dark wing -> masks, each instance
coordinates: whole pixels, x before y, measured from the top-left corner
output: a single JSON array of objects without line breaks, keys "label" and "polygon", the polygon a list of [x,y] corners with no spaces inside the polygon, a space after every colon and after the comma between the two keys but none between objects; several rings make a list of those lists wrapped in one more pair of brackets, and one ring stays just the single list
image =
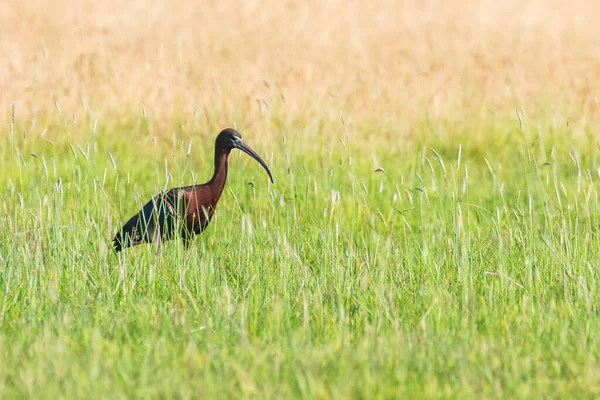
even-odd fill
[{"label": "dark wing", "polygon": [[151,242],[157,239],[163,241],[171,239],[173,234],[177,216],[179,215],[178,190],[172,189],[166,192],[161,193],[145,204],[139,212],[128,220],[127,222],[115,236],[113,240],[115,251],[118,252],[125,248]]}]

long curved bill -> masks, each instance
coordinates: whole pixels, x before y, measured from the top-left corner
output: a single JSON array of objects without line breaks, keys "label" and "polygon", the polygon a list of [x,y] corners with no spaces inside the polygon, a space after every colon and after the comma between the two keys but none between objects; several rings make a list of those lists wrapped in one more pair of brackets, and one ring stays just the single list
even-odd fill
[{"label": "long curved bill", "polygon": [[238,140],[240,141],[236,144],[237,148],[244,152],[256,160],[266,171],[267,172],[272,183],[274,183],[273,177],[271,172],[267,165],[259,155],[251,148],[244,142],[242,140]]}]

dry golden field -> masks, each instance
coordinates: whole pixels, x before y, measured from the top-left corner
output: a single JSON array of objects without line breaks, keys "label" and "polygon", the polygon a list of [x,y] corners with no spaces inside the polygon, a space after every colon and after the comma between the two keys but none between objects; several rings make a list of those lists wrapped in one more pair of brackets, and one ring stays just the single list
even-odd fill
[{"label": "dry golden field", "polygon": [[514,110],[522,108],[530,114],[541,109],[591,119],[600,112],[594,100],[600,88],[600,4],[584,0],[478,1],[266,1],[228,2],[138,1],[13,0],[0,4],[0,108],[2,121],[9,121],[13,104],[18,118],[55,112],[55,100],[65,114],[82,113],[83,105],[96,115],[140,113],[142,103],[148,112],[162,121],[198,109],[218,110],[224,115],[237,115],[250,121],[270,107],[286,107],[285,116],[300,120],[316,113],[326,118],[350,114],[355,121],[397,123],[420,119],[427,113],[434,118],[464,119],[494,113],[514,116]]}]

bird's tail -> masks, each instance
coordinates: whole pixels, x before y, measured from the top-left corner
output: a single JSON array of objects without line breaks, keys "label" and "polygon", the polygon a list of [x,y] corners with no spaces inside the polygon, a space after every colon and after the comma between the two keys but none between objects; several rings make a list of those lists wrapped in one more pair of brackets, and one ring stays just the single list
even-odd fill
[{"label": "bird's tail", "polygon": [[113,245],[117,253],[125,248],[135,246],[144,243],[148,243],[152,241],[156,234],[167,237],[171,235],[174,227],[175,209],[172,204],[176,204],[174,192],[165,193],[157,196],[144,205],[138,213],[128,220],[126,224],[117,232],[113,240]]},{"label": "bird's tail", "polygon": [[120,233],[117,233],[113,239],[113,244],[115,252],[119,252],[122,251],[123,248],[121,242],[121,237]]},{"label": "bird's tail", "polygon": [[137,245],[145,242],[144,237],[139,230],[140,229],[139,222],[140,214],[136,214],[116,233],[113,242],[114,248],[116,252],[120,252],[125,248]]}]

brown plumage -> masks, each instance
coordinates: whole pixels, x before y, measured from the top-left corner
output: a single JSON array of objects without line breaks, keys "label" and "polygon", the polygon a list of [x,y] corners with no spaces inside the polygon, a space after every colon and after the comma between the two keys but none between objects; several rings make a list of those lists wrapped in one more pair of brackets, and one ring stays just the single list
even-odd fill
[{"label": "brown plumage", "polygon": [[242,140],[241,135],[233,129],[225,129],[218,134],[215,143],[215,168],[212,178],[204,184],[173,188],[156,196],[142,207],[139,213],[133,216],[116,234],[113,240],[115,249],[118,252],[127,247],[131,247],[144,243],[155,243],[157,253],[161,243],[179,237],[183,238],[186,247],[190,245],[192,238],[203,231],[209,224],[226,183],[228,166],[227,161],[230,151],[235,148],[242,150],[260,163],[267,172],[272,183],[273,179],[271,172],[264,161],[246,144]]}]

